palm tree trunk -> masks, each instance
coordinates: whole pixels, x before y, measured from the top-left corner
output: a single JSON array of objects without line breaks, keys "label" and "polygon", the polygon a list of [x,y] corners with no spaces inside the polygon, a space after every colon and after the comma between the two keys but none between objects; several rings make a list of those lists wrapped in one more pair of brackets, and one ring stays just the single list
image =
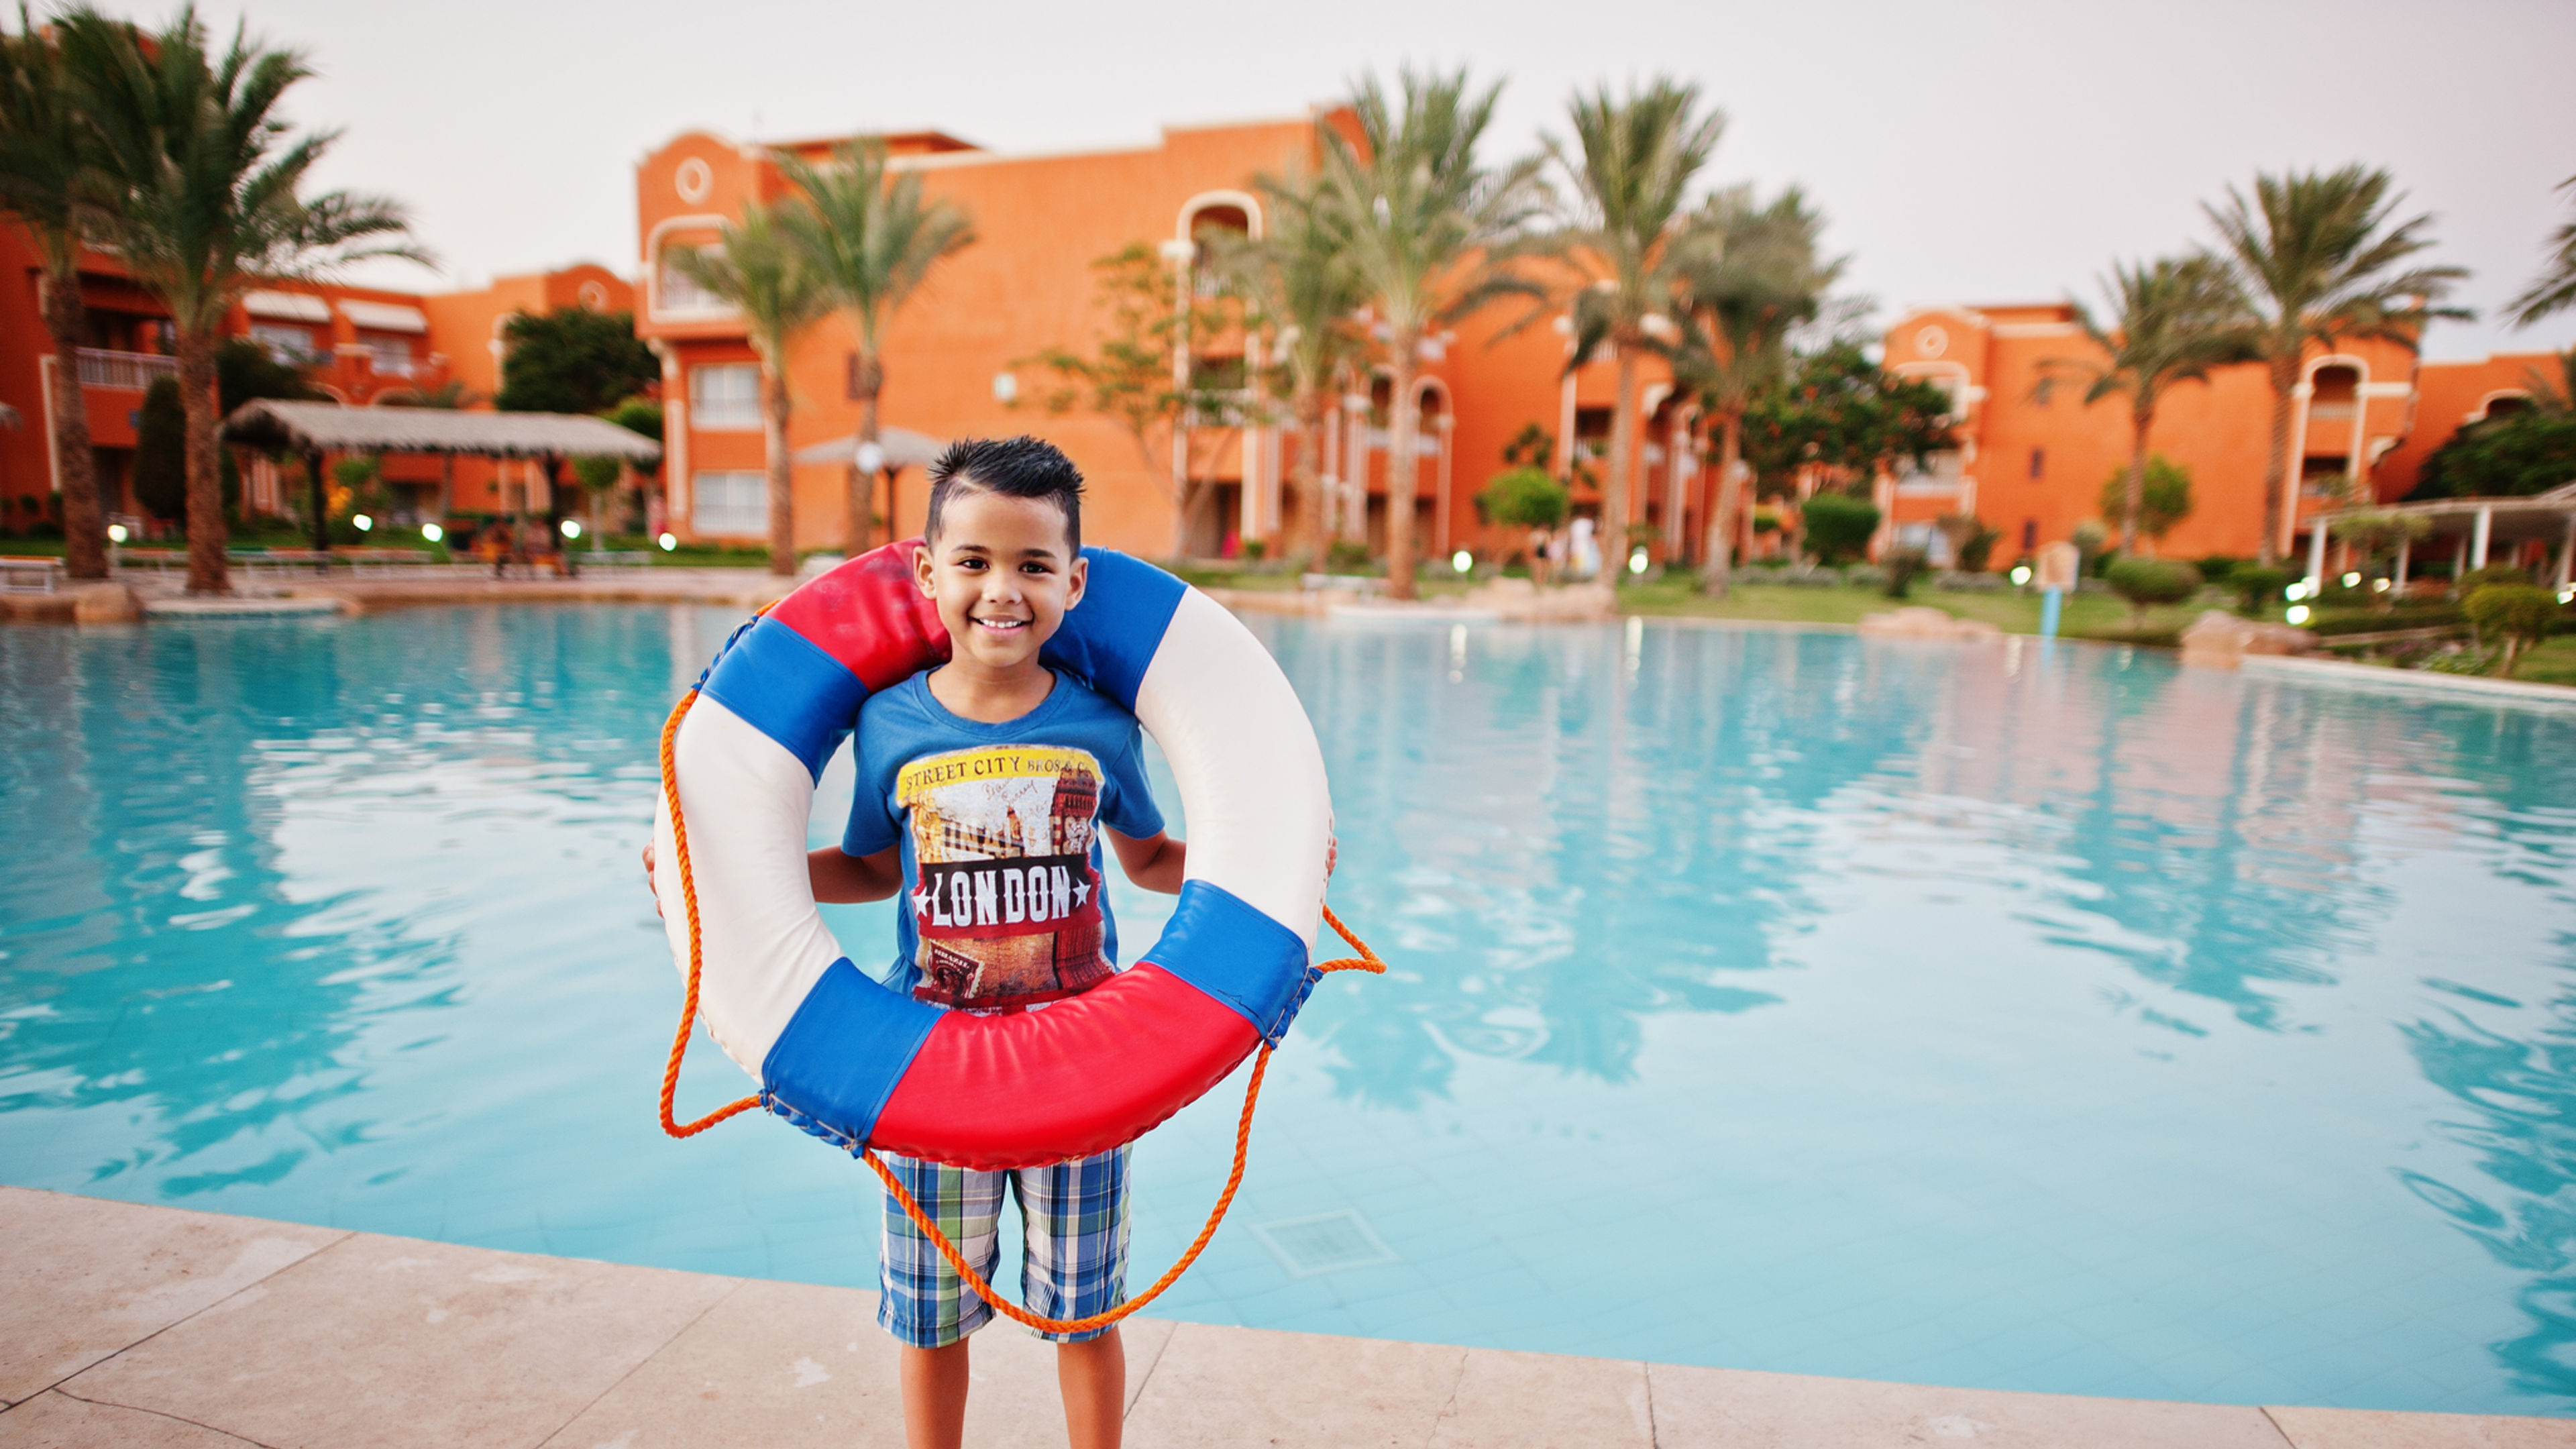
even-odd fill
[{"label": "palm tree trunk", "polygon": [[1741,411],[1730,408],[1721,415],[1720,475],[1707,529],[1707,542],[1702,570],[1702,591],[1711,597],[1726,598],[1731,588],[1732,557],[1737,535],[1737,514],[1740,507],[1740,483],[1737,476],[1741,451]]},{"label": "palm tree trunk", "polygon": [[1637,407],[1636,349],[1614,343],[1616,362],[1616,397],[1610,443],[1602,529],[1604,564],[1614,586],[1623,581],[1629,552],[1628,532],[1633,479],[1631,473],[1636,451],[1632,443]]},{"label": "palm tree trunk", "polygon": [[2295,347],[2286,354],[2276,354],[2271,363],[2271,381],[2274,395],[2271,415],[2270,446],[2265,468],[2263,530],[2258,549],[2258,564],[2268,567],[2279,558],[2279,538],[2284,520],[2282,498],[2287,478],[2292,406],[2299,356]]},{"label": "palm tree trunk", "polygon": [[[1419,419],[1411,395],[1416,380],[1418,336],[1414,329],[1402,329],[1391,341],[1390,441],[1387,477],[1387,546],[1388,592],[1392,598],[1408,600],[1416,597],[1413,527],[1420,472],[1415,458]],[[1365,449],[1361,449],[1360,466],[1365,467]]]},{"label": "palm tree trunk", "polygon": [[2142,409],[2133,409],[2133,446],[2125,478],[2120,526],[2120,552],[2125,557],[2135,556],[2139,523],[2143,505],[2143,488],[2148,455],[2148,442],[2153,412]]},{"label": "palm tree trunk", "polygon": [[1320,466],[1324,436],[1323,412],[1324,396],[1320,389],[1310,388],[1297,400],[1296,409],[1299,425],[1299,441],[1295,474],[1303,534],[1299,547],[1311,552],[1319,568],[1327,550],[1324,536],[1324,502]]},{"label": "palm tree trunk", "polygon": [[41,307],[56,359],[51,396],[46,400],[52,412],[66,541],[66,567],[70,578],[101,579],[108,577],[103,514],[77,359],[85,331],[85,311],[75,275],[58,277],[48,272],[40,279]]},{"label": "palm tree trunk", "polygon": [[[875,474],[858,466],[854,457],[848,466],[845,490],[845,552],[855,558],[871,546]],[[857,379],[860,406],[855,447],[880,442],[880,397],[883,379],[880,361],[873,347],[862,346],[858,352]]]},{"label": "palm tree trunk", "polygon": [[215,351],[218,340],[212,329],[183,328],[177,335],[177,374],[185,421],[185,507],[188,538],[188,593],[193,594],[230,594],[218,448]]},{"label": "palm tree trunk", "polygon": [[796,571],[791,459],[788,449],[788,429],[791,405],[786,377],[778,367],[763,363],[763,418],[768,500],[769,547],[769,572],[779,576],[792,576]]}]

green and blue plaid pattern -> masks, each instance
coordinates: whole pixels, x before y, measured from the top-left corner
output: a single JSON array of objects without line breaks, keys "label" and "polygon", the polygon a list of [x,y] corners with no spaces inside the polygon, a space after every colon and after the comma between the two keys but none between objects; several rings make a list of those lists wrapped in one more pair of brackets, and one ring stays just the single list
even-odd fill
[{"label": "green and blue plaid pattern", "polygon": [[[992,1281],[999,1258],[998,1224],[1006,1182],[1019,1203],[1026,1230],[1020,1302],[1040,1317],[1079,1318],[1106,1311],[1123,1301],[1129,1234],[1127,1145],[1104,1153],[1040,1167],[984,1172],[883,1153],[881,1159],[976,1272]],[[946,1347],[989,1322],[994,1310],[970,1290],[889,1193],[886,1197],[880,1257],[879,1323],[905,1345],[922,1348]],[[1106,1328],[1075,1334],[1041,1334],[1054,1342],[1076,1342],[1098,1337]]]}]

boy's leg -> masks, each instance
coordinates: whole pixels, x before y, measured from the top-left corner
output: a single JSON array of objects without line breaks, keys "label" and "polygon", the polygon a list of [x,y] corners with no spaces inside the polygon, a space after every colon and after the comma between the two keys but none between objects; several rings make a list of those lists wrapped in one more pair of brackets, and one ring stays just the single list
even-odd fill
[{"label": "boy's leg", "polygon": [[[1090,1317],[1123,1303],[1129,1231],[1128,1182],[1129,1147],[1011,1174],[1028,1230],[1022,1285],[1024,1302],[1043,1317],[1062,1319]],[[1045,1335],[1059,1344],[1059,1379],[1072,1449],[1114,1449],[1119,1444],[1125,1392],[1123,1345],[1114,1326],[1073,1335]]]},{"label": "boy's leg", "polygon": [[[879,1322],[903,1345],[899,1373],[908,1444],[914,1449],[955,1449],[961,1440],[968,1381],[968,1335],[991,1319],[992,1309],[972,1293],[888,1193],[881,1240]],[[984,1172],[924,1162],[888,1153],[882,1159],[926,1215],[988,1281],[998,1260],[997,1225],[1006,1173]]]}]

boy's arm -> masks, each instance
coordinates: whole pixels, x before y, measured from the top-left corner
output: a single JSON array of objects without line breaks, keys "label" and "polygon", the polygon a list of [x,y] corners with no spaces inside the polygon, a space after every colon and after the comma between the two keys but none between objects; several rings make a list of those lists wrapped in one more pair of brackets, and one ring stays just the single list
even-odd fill
[{"label": "boy's arm", "polygon": [[889,899],[898,893],[903,885],[899,845],[865,856],[853,857],[834,845],[809,852],[808,865],[813,897],[819,903],[856,903]]},{"label": "boy's arm", "polygon": [[1104,831],[1129,879],[1142,888],[1166,894],[1177,894],[1181,889],[1185,870],[1186,842],[1161,831],[1144,838],[1129,837],[1113,829]]}]

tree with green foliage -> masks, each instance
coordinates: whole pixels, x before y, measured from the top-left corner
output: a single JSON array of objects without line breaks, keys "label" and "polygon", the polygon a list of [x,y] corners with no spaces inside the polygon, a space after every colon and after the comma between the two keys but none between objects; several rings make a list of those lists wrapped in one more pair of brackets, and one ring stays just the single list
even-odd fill
[{"label": "tree with green foliage", "polygon": [[[762,403],[768,500],[769,569],[776,576],[792,576],[796,570],[791,463],[788,434],[792,405],[787,372],[789,352],[795,339],[830,310],[831,296],[812,269],[806,251],[784,230],[773,207],[755,203],[745,206],[739,219],[721,226],[716,244],[698,248],[675,248],[666,253],[670,266],[740,314],[748,340],[761,361]],[[629,389],[601,405],[603,409],[633,391]]]},{"label": "tree with green foliage", "polygon": [[2191,564],[2125,556],[2114,559],[2104,571],[2104,578],[2132,607],[2132,628],[2143,629],[2148,606],[2179,604],[2192,598],[2203,585],[2202,575]]},{"label": "tree with green foliage", "polygon": [[1935,520],[1936,526],[1950,544],[1954,569],[1966,573],[1981,573],[1988,568],[1993,547],[2003,538],[2002,530],[1971,514],[1949,514]]},{"label": "tree with green foliage", "polygon": [[1791,362],[1790,339],[1796,329],[1815,320],[1846,262],[1821,257],[1822,217],[1793,186],[1766,205],[1746,186],[1721,191],[1704,203],[1693,225],[1704,244],[1692,247],[1684,273],[1683,342],[1673,365],[1683,385],[1697,392],[1718,434],[1716,493],[1708,516],[1699,582],[1702,592],[1721,598],[1729,591],[1742,497],[1745,416],[1756,400],[1781,384]]},{"label": "tree with green foliage", "polygon": [[[856,349],[852,381],[860,409],[854,442],[860,449],[879,441],[885,328],[943,261],[976,242],[972,219],[952,203],[925,197],[921,172],[893,172],[885,143],[871,136],[840,144],[820,166],[786,150],[773,154],[782,175],[800,192],[796,202],[781,209],[780,223],[804,255],[806,267],[851,324]],[[853,557],[869,548],[876,478],[862,475],[854,454],[846,469],[844,547]]]},{"label": "tree with green foliage", "polygon": [[[250,338],[236,337],[225,339],[216,352],[217,388],[220,410],[226,415],[249,402],[259,400],[312,400],[322,396],[307,380],[303,370],[274,358],[264,346]],[[461,389],[462,383],[450,383],[449,387]]]},{"label": "tree with green foliage", "polygon": [[1841,338],[1799,358],[1782,385],[1763,394],[1746,410],[1745,456],[1768,487],[1788,492],[1799,469],[1811,465],[1825,469],[1828,484],[1864,495],[1878,474],[1905,460],[1919,465],[1932,453],[1955,445],[1950,396],[1933,383],[1889,374],[1854,341]]},{"label": "tree with green foliage", "polygon": [[601,414],[660,380],[661,364],[635,333],[632,312],[601,312],[578,306],[558,308],[546,314],[514,313],[505,324],[501,386],[494,403],[502,411]]},{"label": "tree with green foliage", "polygon": [[1570,510],[1570,493],[1564,484],[1541,467],[1521,466],[1497,474],[1475,498],[1480,511],[1495,523],[1509,527],[1555,529],[1564,522]]},{"label": "tree with green foliage", "polygon": [[217,406],[217,354],[231,310],[246,291],[284,279],[314,279],[360,259],[396,257],[427,263],[430,258],[410,238],[405,211],[391,200],[338,191],[302,198],[299,189],[336,135],[315,132],[291,143],[278,112],[285,92],[312,72],[297,52],[267,49],[238,27],[228,49],[216,55],[192,6],[150,36],[83,3],[58,19],[64,61],[76,80],[112,193],[104,224],[133,278],[165,306],[174,326],[178,381],[185,411],[190,593],[229,593]]},{"label": "tree with green foliage", "polygon": [[186,517],[186,414],[177,379],[165,376],[156,379],[146,388],[136,423],[136,439],[129,484],[135,502],[157,519],[180,520]]},{"label": "tree with green foliage", "polygon": [[[2508,304],[2517,327],[2527,327],[2559,311],[2576,306],[2576,220],[2569,221],[2549,239],[2550,254],[2541,273],[2525,291]],[[2576,177],[2570,177],[2556,188],[2576,196]]]},{"label": "tree with green foliage", "polygon": [[2553,626],[2568,616],[2554,593],[2526,582],[2487,583],[2470,591],[2462,605],[2482,644],[2491,637],[2502,643],[2501,656],[2495,673],[2510,677],[2517,653],[2544,640]]},{"label": "tree with green foliage", "polygon": [[1433,329],[1455,323],[1506,294],[1531,295],[1533,287],[1509,269],[1510,254],[1537,213],[1541,195],[1535,158],[1489,168],[1476,155],[1493,117],[1499,86],[1471,93],[1466,73],[1418,73],[1408,68],[1399,73],[1399,93],[1391,97],[1373,75],[1360,83],[1350,101],[1361,134],[1356,144],[1331,122],[1318,121],[1316,135],[1324,153],[1319,205],[1369,298],[1390,378],[1390,506],[1387,513],[1388,592],[1400,600],[1415,597],[1414,488],[1410,485],[1421,422],[1413,395],[1425,340]]},{"label": "tree with green foliage", "polygon": [[1870,502],[1838,492],[1820,490],[1801,503],[1801,520],[1806,548],[1825,564],[1838,564],[1863,555],[1881,520],[1881,511]]},{"label": "tree with green foliage", "polygon": [[1359,277],[1341,249],[1337,233],[1322,210],[1319,183],[1313,176],[1295,172],[1261,177],[1258,183],[1269,204],[1266,234],[1220,246],[1212,259],[1226,283],[1247,306],[1246,324],[1268,329],[1267,363],[1257,379],[1277,412],[1298,438],[1291,472],[1304,546],[1320,559],[1325,539],[1325,495],[1320,469],[1335,381],[1364,354],[1366,341],[1354,318],[1367,299]]},{"label": "tree with green foliage", "polygon": [[2467,275],[2462,267],[2414,265],[2411,260],[2432,246],[2430,213],[2391,223],[2403,199],[2388,172],[2353,164],[2332,172],[2258,173],[2251,198],[2229,186],[2225,205],[2203,208],[2222,240],[2253,315],[2253,349],[2266,364],[2274,396],[2264,482],[2264,522],[2257,560],[2267,565],[2278,559],[2292,456],[2291,417],[2306,349],[2313,343],[2331,350],[2342,339],[2384,338],[2412,347],[2429,319],[2469,315],[2438,303]]},{"label": "tree with green foliage", "polygon": [[[2140,531],[2159,539],[2181,516],[2167,515],[2161,528],[2148,525],[2149,441],[2156,415],[2167,389],[2187,381],[2207,382],[2211,368],[2254,356],[2245,301],[2226,265],[2214,256],[2199,254],[2141,264],[2116,263],[2101,287],[2113,310],[2107,326],[2080,302],[2075,308],[2077,323],[2100,351],[2097,357],[2050,361],[2050,370],[2071,370],[2088,380],[2083,402],[2088,406],[2117,392],[2129,397],[2132,448],[2119,492],[2105,492],[2102,514],[2119,520],[2119,547],[2123,554],[2137,552]],[[2182,478],[2184,513],[2188,513],[2188,478]]]},{"label": "tree with green foliage", "polygon": [[2425,460],[2409,499],[2418,501],[2460,497],[2513,497],[2539,494],[2576,479],[2576,414],[2552,412],[2536,408],[2496,415],[2460,428]]},{"label": "tree with green foliage", "polygon": [[[1576,96],[1568,107],[1574,142],[1549,136],[1544,149],[1564,182],[1557,192],[1557,229],[1545,246],[1572,267],[1580,282],[1569,298],[1574,342],[1565,366],[1570,372],[1608,353],[1616,380],[1603,506],[1606,531],[1621,537],[1637,512],[1639,361],[1648,356],[1671,357],[1682,336],[1677,321],[1687,277],[1714,239],[1697,229],[1688,203],[1691,186],[1713,153],[1726,119],[1715,107],[1702,112],[1697,86],[1660,77],[1617,98],[1606,85]],[[1666,520],[1667,550],[1680,553],[1678,517]],[[1613,568],[1613,580],[1624,579],[1626,570]]]},{"label": "tree with green foliage", "polygon": [[2276,566],[2252,565],[2234,568],[2227,576],[2226,584],[2238,596],[2241,612],[2250,617],[2258,617],[2279,604],[2292,576],[2289,571]]},{"label": "tree with green foliage", "polygon": [[97,140],[54,38],[39,27],[22,4],[16,34],[0,32],[0,211],[10,212],[35,242],[39,312],[59,365],[53,372],[46,404],[54,440],[55,483],[62,493],[66,572],[74,579],[104,579],[108,574],[104,517],[82,384],[70,361],[87,342],[86,313],[77,275],[83,244],[101,235],[109,189],[98,165]]},{"label": "tree with green foliage", "polygon": [[[2195,511],[2190,470],[2159,453],[2149,457],[2141,468],[2138,460],[2115,468],[2106,478],[2096,503],[2104,517],[2123,517],[2123,553],[2142,552],[2143,556],[2153,558],[2156,544]],[[2138,550],[2135,540],[2141,536],[2149,542],[2145,550]]]}]

